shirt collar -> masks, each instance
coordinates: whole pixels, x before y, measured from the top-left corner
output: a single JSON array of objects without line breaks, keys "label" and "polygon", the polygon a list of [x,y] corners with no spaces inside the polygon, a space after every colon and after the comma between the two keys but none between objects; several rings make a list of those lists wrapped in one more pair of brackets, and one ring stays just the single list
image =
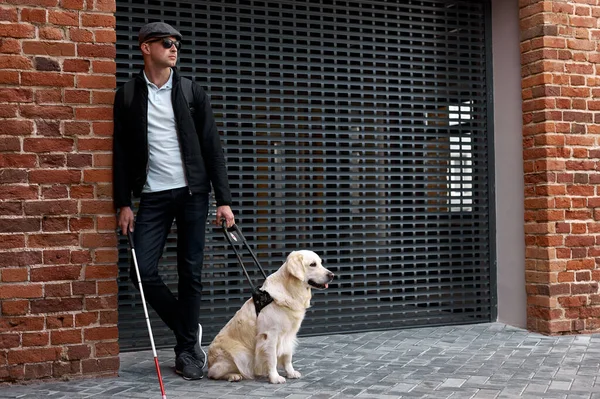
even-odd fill
[{"label": "shirt collar", "polygon": [[170,75],[168,80],[160,89],[152,82],[148,79],[146,75],[144,70],[142,71],[143,73],[144,78],[146,81],[147,85],[152,86],[152,87],[158,89],[156,90],[165,89],[171,89],[172,87],[173,73],[173,71],[170,67]]}]

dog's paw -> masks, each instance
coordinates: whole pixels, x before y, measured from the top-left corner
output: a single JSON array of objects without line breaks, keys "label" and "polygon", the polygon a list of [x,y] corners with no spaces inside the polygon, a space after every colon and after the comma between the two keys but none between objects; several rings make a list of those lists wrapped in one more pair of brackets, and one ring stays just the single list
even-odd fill
[{"label": "dog's paw", "polygon": [[274,375],[276,376],[269,376],[269,382],[272,384],[282,384],[286,382],[286,379],[283,377],[279,375]]},{"label": "dog's paw", "polygon": [[293,370],[295,371],[289,372],[287,374],[287,378],[293,379],[297,379],[301,378],[301,373],[297,371]]},{"label": "dog's paw", "polygon": [[227,380],[230,382],[237,382],[242,380],[243,378],[244,377],[240,374],[229,374]]}]

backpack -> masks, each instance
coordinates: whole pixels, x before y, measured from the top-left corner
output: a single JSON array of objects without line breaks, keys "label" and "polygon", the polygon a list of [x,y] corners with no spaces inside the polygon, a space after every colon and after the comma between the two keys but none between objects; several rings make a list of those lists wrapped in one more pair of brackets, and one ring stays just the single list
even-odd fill
[{"label": "backpack", "polygon": [[[194,106],[194,101],[192,89],[192,82],[189,78],[181,77],[180,81],[182,90],[184,94],[190,113],[193,117],[195,111]],[[129,110],[131,106],[133,100],[135,84],[135,78],[126,82],[124,86],[124,103],[127,110]]]}]

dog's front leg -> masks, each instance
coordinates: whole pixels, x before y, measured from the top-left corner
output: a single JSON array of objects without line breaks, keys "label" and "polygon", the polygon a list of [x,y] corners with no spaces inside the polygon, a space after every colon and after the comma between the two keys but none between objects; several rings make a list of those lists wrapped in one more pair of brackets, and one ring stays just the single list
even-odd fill
[{"label": "dog's front leg", "polygon": [[282,356],[282,362],[284,366],[287,376],[287,378],[296,379],[300,378],[301,377],[301,373],[295,370],[292,364],[292,354],[285,354],[283,355]]},{"label": "dog's front leg", "polygon": [[277,345],[276,334],[272,333],[261,333],[258,337],[256,347],[255,356],[255,365],[260,364],[264,364],[268,374],[269,382],[273,384],[278,384],[285,383],[286,379],[280,375],[277,370]]}]

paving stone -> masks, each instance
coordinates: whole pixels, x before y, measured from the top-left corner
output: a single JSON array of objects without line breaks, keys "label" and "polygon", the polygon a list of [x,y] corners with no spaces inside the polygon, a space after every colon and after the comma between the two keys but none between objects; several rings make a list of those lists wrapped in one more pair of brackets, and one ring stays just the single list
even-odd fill
[{"label": "paving stone", "polygon": [[[168,398],[184,399],[215,398],[273,398],[306,399],[376,398],[380,399],[417,398],[498,399],[502,398],[569,399],[600,399],[600,334],[549,337],[499,323],[437,327],[300,338],[294,363],[303,376],[300,380],[288,380],[286,384],[272,385],[265,379],[233,383],[207,380],[185,381],[174,373],[173,350],[160,350],[158,355]],[[0,387],[0,399],[6,399],[161,398],[151,351],[121,353],[121,369],[117,378],[87,379]]]}]

